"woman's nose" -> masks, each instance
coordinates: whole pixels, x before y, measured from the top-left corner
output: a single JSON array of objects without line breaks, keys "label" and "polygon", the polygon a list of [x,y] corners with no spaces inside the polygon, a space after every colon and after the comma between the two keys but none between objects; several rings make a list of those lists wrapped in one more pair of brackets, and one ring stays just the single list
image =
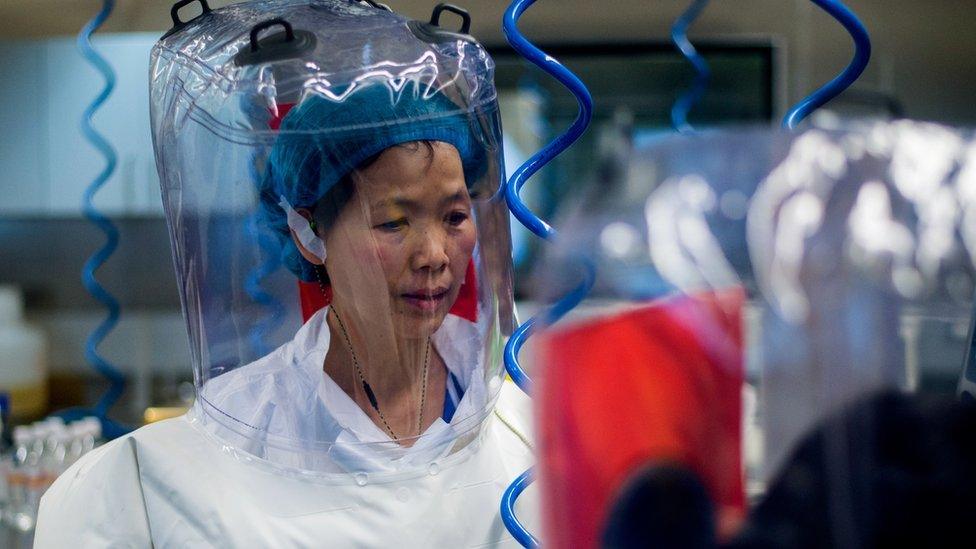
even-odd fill
[{"label": "woman's nose", "polygon": [[416,271],[425,270],[429,269],[434,272],[440,271],[449,265],[450,260],[447,251],[447,245],[446,236],[442,231],[432,230],[428,230],[417,236],[419,241],[415,250],[411,258],[411,268]]}]

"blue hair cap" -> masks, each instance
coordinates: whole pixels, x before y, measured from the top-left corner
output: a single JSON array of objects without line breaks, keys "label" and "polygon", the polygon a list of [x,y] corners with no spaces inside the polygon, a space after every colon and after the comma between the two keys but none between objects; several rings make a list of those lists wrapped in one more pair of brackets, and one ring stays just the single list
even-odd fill
[{"label": "blue hair cap", "polygon": [[440,92],[423,90],[424,86],[415,83],[409,84],[399,91],[393,91],[386,82],[364,86],[339,102],[317,95],[310,96],[292,109],[282,120],[279,135],[272,148],[260,190],[262,223],[273,231],[280,244],[282,262],[304,282],[316,281],[314,266],[302,257],[291,237],[285,212],[279,204],[283,196],[293,208],[311,208],[338,182],[368,159],[393,146],[415,141],[438,141],[452,144],[459,152],[467,185],[469,187],[487,171],[487,153],[484,143],[473,133],[476,122],[469,113]]}]

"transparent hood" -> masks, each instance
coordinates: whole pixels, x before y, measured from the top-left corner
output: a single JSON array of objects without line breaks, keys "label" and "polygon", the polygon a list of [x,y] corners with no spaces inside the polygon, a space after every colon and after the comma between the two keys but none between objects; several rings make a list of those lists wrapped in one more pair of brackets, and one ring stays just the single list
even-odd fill
[{"label": "transparent hood", "polygon": [[477,438],[501,386],[501,346],[512,328],[512,290],[507,208],[499,191],[503,181],[499,119],[492,77],[493,65],[483,48],[469,37],[414,23],[389,12],[343,1],[326,2],[248,2],[213,11],[160,41],[153,52],[151,88],[154,141],[177,275],[190,340],[197,394],[193,420],[233,451],[289,469],[329,473],[418,471],[463,449]]}]

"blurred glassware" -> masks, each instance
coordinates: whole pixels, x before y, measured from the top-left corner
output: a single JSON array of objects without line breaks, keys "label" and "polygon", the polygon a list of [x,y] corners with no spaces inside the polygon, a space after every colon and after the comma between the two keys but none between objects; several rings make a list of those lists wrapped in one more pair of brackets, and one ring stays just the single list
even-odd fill
[{"label": "blurred glassware", "polygon": [[[549,540],[599,540],[613,501],[645,465],[676,464],[697,474],[716,508],[715,530],[727,540],[748,514],[747,490],[753,502],[762,500],[765,485],[776,479],[803,438],[819,428],[824,476],[810,481],[825,488],[833,514],[823,530],[838,540],[862,539],[864,524],[856,524],[849,506],[865,496],[851,479],[850,460],[882,455],[873,438],[851,441],[842,421],[823,422],[886,391],[953,395],[967,350],[966,331],[972,312],[976,242],[976,144],[971,133],[926,123],[896,121],[818,127],[795,133],[754,127],[677,137],[631,151],[609,175],[593,181],[578,210],[557,221],[562,235],[537,270],[535,297],[548,302],[579,283],[580,268],[594,268],[597,278],[588,299],[570,317],[548,328],[539,342],[541,461]],[[868,433],[887,424],[879,417],[865,424]],[[556,524],[575,524],[576,528],[558,535]]]}]

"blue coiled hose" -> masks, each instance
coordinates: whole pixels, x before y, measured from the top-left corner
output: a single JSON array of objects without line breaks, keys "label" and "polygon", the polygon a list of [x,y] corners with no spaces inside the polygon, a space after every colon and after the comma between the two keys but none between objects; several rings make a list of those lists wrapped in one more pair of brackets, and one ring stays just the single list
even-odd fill
[{"label": "blue coiled hose", "polygon": [[868,64],[871,53],[871,44],[868,32],[856,15],[838,0],[811,0],[844,26],[854,41],[855,51],[852,61],[840,74],[812,94],[802,100],[789,110],[782,123],[783,127],[792,130],[811,113],[837,96],[853,84],[862,73]]},{"label": "blue coiled hose", "polygon": [[682,133],[689,133],[695,130],[687,121],[689,112],[703,96],[707,88],[711,74],[707,63],[690,41],[687,35],[688,29],[699,16],[710,0],[694,0],[687,10],[676,20],[671,29],[671,35],[672,41],[682,54],[695,69],[696,74],[692,87],[679,97],[673,106],[671,112],[672,127]]},{"label": "blue coiled hose", "polygon": [[533,536],[527,530],[518,520],[514,513],[514,505],[515,501],[528,485],[534,481],[533,474],[533,469],[530,469],[522,473],[506,490],[503,494],[501,502],[502,518],[505,525],[516,541],[524,547],[538,548],[539,544],[538,540]]},{"label": "blue coiled hose", "polygon": [[[549,162],[579,139],[591,121],[593,104],[590,94],[583,82],[559,62],[529,42],[517,28],[518,19],[536,0],[514,0],[505,12],[503,23],[503,30],[509,43],[518,53],[555,78],[572,92],[579,104],[579,112],[572,125],[518,168],[506,184],[505,195],[509,207],[516,219],[536,235],[545,240],[550,240],[556,236],[556,230],[532,212],[521,199],[519,194],[524,183]],[[538,547],[538,541],[520,522],[514,512],[514,503],[523,490],[532,482],[532,468],[517,478],[504,493],[501,502],[501,517],[507,529],[517,541],[525,547]],[[520,388],[528,394],[531,389],[531,381],[519,364],[518,354],[525,341],[533,332],[539,321],[537,316],[520,325],[508,340],[504,352],[504,361],[507,372]],[[547,312],[543,314],[546,322],[553,322],[577,305],[586,295],[593,283],[592,268],[586,267],[583,283],[559,301]]]},{"label": "blue coiled hose", "polygon": [[98,354],[97,347],[118,322],[120,311],[119,302],[96,281],[94,273],[116,250],[119,239],[119,232],[115,225],[93,206],[94,195],[107,181],[116,169],[117,156],[113,148],[105,138],[95,130],[91,122],[94,114],[107,100],[115,86],[115,75],[108,62],[92,48],[91,36],[111,14],[115,4],[114,0],[104,0],[101,11],[86,24],[78,35],[77,45],[84,58],[100,72],[106,83],[94,101],[86,108],[81,123],[81,129],[86,139],[103,154],[106,161],[105,167],[85,191],[83,199],[83,213],[86,218],[102,230],[106,237],[106,243],[86,261],[82,271],[82,282],[90,294],[107,308],[109,314],[86,339],[85,358],[95,370],[110,382],[110,387],[91,411],[79,410],[66,411],[62,415],[68,418],[91,414],[101,419],[105,436],[111,439],[125,433],[127,429],[107,419],[107,413],[123,392],[125,387],[125,377],[117,368]]},{"label": "blue coiled hose", "polygon": [[520,32],[517,27],[517,20],[536,0],[514,0],[504,14],[503,29],[509,44],[521,55],[551,75],[570,90],[577,99],[580,107],[579,113],[570,128],[557,137],[518,168],[509,180],[506,189],[506,199],[512,212],[519,221],[536,235],[547,240],[555,234],[554,229],[532,212],[520,199],[519,192],[527,180],[546,164],[574,143],[584,132],[592,117],[592,97],[582,81],[559,62],[529,42]]}]

